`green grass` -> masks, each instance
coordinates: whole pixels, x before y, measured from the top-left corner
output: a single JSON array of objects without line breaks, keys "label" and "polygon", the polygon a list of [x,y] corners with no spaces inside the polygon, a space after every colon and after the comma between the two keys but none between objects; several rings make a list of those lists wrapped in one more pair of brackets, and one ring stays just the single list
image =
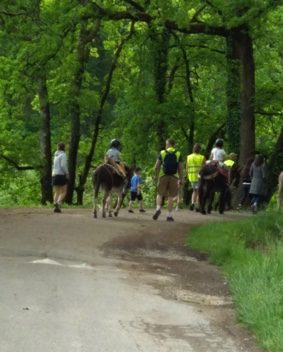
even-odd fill
[{"label": "green grass", "polygon": [[239,321],[247,325],[255,335],[260,345],[269,352],[283,352],[283,214],[265,213],[242,221],[210,224],[201,226],[193,230],[188,237],[188,245],[193,248],[209,254],[210,261],[221,266],[228,280],[235,304]]}]

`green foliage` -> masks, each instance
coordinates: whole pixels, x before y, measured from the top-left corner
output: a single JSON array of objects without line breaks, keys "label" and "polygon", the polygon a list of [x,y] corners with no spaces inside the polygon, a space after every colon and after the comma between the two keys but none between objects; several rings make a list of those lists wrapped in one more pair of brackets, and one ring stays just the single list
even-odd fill
[{"label": "green foliage", "polygon": [[283,344],[283,303],[282,299],[283,289],[283,219],[281,214],[268,213],[245,220],[202,226],[192,231],[188,238],[188,244],[194,248],[208,253],[211,261],[221,266],[227,276],[235,304],[239,320],[247,325],[257,337],[258,341],[269,352],[280,352]]},{"label": "green foliage", "polygon": [[[156,156],[165,137],[173,136],[183,154],[191,153],[191,143],[188,139],[193,122],[195,127],[193,140],[206,146],[211,135],[226,121],[229,129],[227,147],[231,149],[238,149],[237,116],[229,124],[227,105],[227,82],[226,41],[224,37],[200,33],[191,35],[172,30],[167,30],[164,25],[170,21],[181,28],[189,29],[191,23],[202,22],[209,26],[221,26],[226,30],[241,25],[249,30],[254,41],[256,72],[256,133],[257,143],[261,151],[268,155],[273,151],[274,144],[282,125],[282,113],[281,95],[283,78],[282,65],[282,6],[276,1],[233,1],[213,0],[208,3],[198,0],[189,1],[181,0],[137,1],[152,19],[151,23],[137,20],[133,36],[124,46],[114,72],[109,95],[103,109],[98,138],[92,164],[97,165],[101,162],[110,140],[115,137],[121,139],[123,146],[123,158],[129,164],[139,164],[144,170],[150,170],[154,165]],[[86,5],[77,0],[8,1],[2,0],[0,7],[0,106],[0,167],[6,170],[0,177],[0,181],[10,177],[12,185],[15,169],[2,155],[9,158],[19,166],[32,166],[38,174],[41,169],[40,136],[41,120],[38,94],[39,80],[43,73],[47,78],[48,98],[51,114],[52,153],[57,142],[62,140],[68,143],[71,131],[70,110],[74,100],[79,102],[80,126],[81,130],[77,170],[81,173],[89,150],[105,84],[118,45],[129,31],[132,21],[125,19],[112,21],[97,10],[92,1]],[[89,53],[83,76],[82,88],[78,95],[74,88],[74,77],[78,63],[79,34],[82,27],[92,32],[100,20],[99,32],[87,42],[86,49]],[[135,15],[138,11],[128,1],[96,1],[109,16],[118,13]],[[184,58],[181,48],[185,50],[188,61],[192,97],[188,91],[188,80]],[[234,84],[228,85],[231,90],[237,96]],[[23,175],[22,179],[25,183],[28,178]]]},{"label": "green foliage", "polygon": [[[0,207],[30,206],[37,206],[40,202],[40,194],[39,175],[35,171],[18,172],[13,170],[8,173],[2,170],[1,174],[0,185]],[[11,174],[13,175],[11,179]]]}]

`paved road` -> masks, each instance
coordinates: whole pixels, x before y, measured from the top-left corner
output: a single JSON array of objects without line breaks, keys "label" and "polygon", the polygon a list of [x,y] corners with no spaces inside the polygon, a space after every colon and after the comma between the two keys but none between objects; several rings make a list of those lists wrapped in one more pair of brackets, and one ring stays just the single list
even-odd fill
[{"label": "paved road", "polygon": [[[131,215],[122,210],[119,219],[92,219],[89,210],[67,210],[62,214],[53,214],[47,209],[21,209],[7,210],[1,209],[0,217],[0,352],[142,352],[172,351],[201,352],[256,352],[252,340],[234,321],[230,298],[225,290],[225,281],[215,268],[175,250],[179,239],[183,239],[186,228],[204,221],[202,216],[184,211],[176,214],[176,223],[168,225],[162,218],[157,222],[153,222],[149,213]],[[190,279],[174,269],[186,266],[194,271],[195,284],[190,286]],[[191,286],[198,287],[197,281],[204,271],[208,277],[207,286],[202,288],[201,283],[196,293]],[[220,217],[206,217],[205,221],[220,220]],[[161,240],[167,238],[166,246]]]}]

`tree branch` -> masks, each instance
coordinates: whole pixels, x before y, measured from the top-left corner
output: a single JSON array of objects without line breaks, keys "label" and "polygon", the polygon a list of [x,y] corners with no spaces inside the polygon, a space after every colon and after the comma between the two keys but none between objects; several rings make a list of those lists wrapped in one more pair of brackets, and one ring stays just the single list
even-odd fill
[{"label": "tree branch", "polygon": [[146,10],[139,4],[135,1],[131,0],[124,0],[124,2],[130,5],[137,10],[142,12]]},{"label": "tree branch", "polygon": [[10,164],[12,165],[19,171],[34,170],[34,167],[32,166],[20,166],[17,162],[10,158],[2,154],[1,153],[0,157],[5,160]]},{"label": "tree branch", "polygon": [[255,111],[255,114],[266,116],[283,116],[283,112],[276,111],[268,112],[257,110],[259,111]]},{"label": "tree branch", "polygon": [[[146,13],[141,11],[133,13],[126,11],[121,11],[113,12],[107,9],[103,8],[96,3],[92,3],[94,13],[97,17],[101,18],[116,21],[123,20],[132,20],[130,21],[149,23],[153,22],[156,18]],[[208,24],[196,22],[188,24],[188,26],[180,27],[175,21],[169,20],[165,20],[164,25],[167,29],[171,30],[175,30],[187,34],[204,34],[211,35],[228,36],[229,31],[222,26],[213,26]]]}]

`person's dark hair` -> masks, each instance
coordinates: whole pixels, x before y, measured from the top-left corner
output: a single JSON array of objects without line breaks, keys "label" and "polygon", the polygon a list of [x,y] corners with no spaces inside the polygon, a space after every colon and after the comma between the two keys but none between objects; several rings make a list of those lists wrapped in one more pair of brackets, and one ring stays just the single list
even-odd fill
[{"label": "person's dark hair", "polygon": [[196,143],[193,148],[193,152],[196,153],[200,153],[201,149],[201,145],[198,143]]},{"label": "person's dark hair", "polygon": [[223,139],[219,138],[218,138],[215,143],[215,146],[219,148],[223,148],[224,143]]},{"label": "person's dark hair", "polygon": [[175,140],[171,138],[168,138],[166,142],[172,146],[173,148],[175,145]]},{"label": "person's dark hair", "polygon": [[110,144],[110,147],[119,149],[120,147],[121,149],[121,142],[117,139],[113,139]]},{"label": "person's dark hair", "polygon": [[65,151],[65,144],[61,142],[60,143],[59,142],[57,146],[58,150]]},{"label": "person's dark hair", "polygon": [[264,156],[262,154],[258,154],[255,158],[254,164],[256,165],[254,166],[261,166],[264,162]]},{"label": "person's dark hair", "polygon": [[136,167],[134,171],[136,173],[141,171],[142,169],[140,167]]}]

